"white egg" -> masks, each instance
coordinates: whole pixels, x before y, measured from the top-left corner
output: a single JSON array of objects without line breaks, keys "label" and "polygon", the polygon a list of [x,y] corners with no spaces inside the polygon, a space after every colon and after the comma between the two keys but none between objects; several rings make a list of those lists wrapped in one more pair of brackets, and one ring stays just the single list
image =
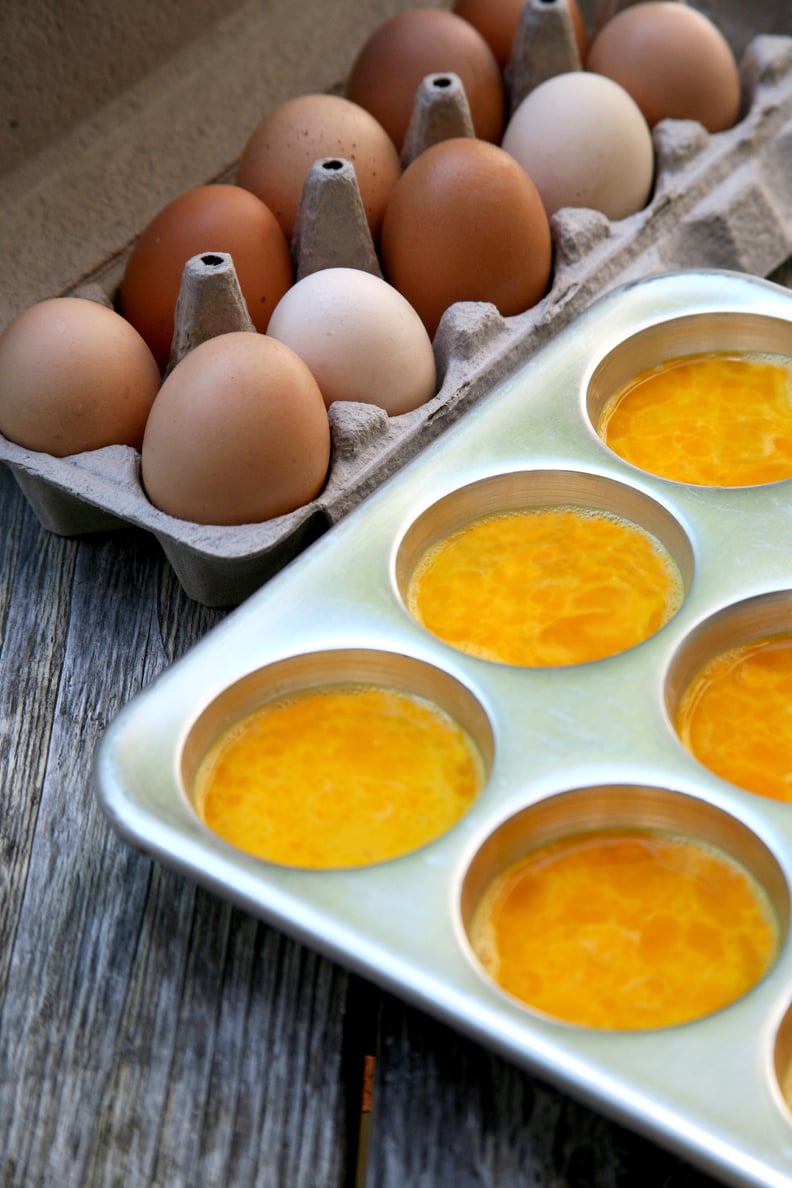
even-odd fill
[{"label": "white egg", "polygon": [[375,404],[393,416],[418,408],[435,394],[436,370],[431,340],[417,312],[395,288],[375,275],[353,268],[325,268],[302,278],[284,294],[272,314],[267,333],[296,351],[312,372],[328,407],[337,400]]},{"label": "white egg", "polygon": [[585,207],[599,211],[615,221],[640,211],[650,198],[654,174],[654,151],[651,130],[640,109],[623,87],[604,76],[577,70],[552,77],[535,88],[521,102],[510,119],[501,147],[520,163],[536,185],[549,216],[563,207]]}]

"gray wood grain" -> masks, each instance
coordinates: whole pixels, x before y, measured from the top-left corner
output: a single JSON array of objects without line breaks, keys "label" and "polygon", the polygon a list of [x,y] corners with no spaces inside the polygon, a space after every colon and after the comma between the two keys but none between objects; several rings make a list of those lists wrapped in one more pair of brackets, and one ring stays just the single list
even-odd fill
[{"label": "gray wood grain", "polygon": [[617,1124],[386,994],[381,999],[369,1156],[365,1188],[437,1188],[438,1184],[465,1188],[715,1188],[715,1181],[657,1145]]},{"label": "gray wood grain", "polygon": [[131,533],[62,541],[41,531],[6,471],[0,474],[0,628],[0,1181],[5,1188],[179,1185],[341,1185],[347,1181],[351,1139],[357,1132],[357,1104],[349,1090],[347,1003],[349,979],[343,971],[139,855],[115,838],[94,801],[90,775],[91,756],[105,726],[122,704],[221,617],[184,599],[153,542]]}]

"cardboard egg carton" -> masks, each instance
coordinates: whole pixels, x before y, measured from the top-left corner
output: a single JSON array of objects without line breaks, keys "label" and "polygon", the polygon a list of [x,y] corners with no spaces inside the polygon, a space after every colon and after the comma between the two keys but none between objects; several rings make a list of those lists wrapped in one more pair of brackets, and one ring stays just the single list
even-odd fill
[{"label": "cardboard egg carton", "polygon": [[[230,527],[197,525],[170,517],[149,504],[141,485],[139,453],[126,446],[114,446],[62,459],[24,449],[0,437],[0,460],[9,467],[42,525],[56,534],[73,535],[132,526],[154,534],[189,597],[210,606],[237,605],[335,523],[601,295],[619,285],[666,270],[716,268],[769,276],[792,256],[792,35],[763,33],[750,39],[740,58],[744,97],[742,118],[731,130],[711,135],[693,121],[664,121],[653,130],[657,174],[652,198],[645,209],[617,223],[592,210],[561,210],[550,220],[555,254],[550,289],[537,305],[517,316],[504,318],[488,303],[459,303],[446,310],[434,339],[439,385],[436,395],[420,409],[393,418],[374,405],[335,403],[329,410],[333,448],[327,484],[317,499],[291,513],[262,523]],[[115,258],[71,291],[111,301],[119,278],[120,260]]]}]

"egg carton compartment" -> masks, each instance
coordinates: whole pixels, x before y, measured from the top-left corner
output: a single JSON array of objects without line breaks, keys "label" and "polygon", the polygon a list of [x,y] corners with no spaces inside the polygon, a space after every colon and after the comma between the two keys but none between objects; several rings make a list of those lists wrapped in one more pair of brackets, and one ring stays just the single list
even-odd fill
[{"label": "egg carton compartment", "polygon": [[[728,271],[687,269],[632,281],[605,295],[505,376],[457,422],[234,612],[120,712],[101,741],[94,767],[97,796],[112,825],[127,842],[415,1004],[581,1099],[684,1156],[727,1184],[780,1188],[788,1184],[792,1144],[792,946],[789,935],[792,876],[791,804],[752,794],[709,771],[682,744],[674,726],[676,707],[691,674],[712,653],[765,633],[792,634],[789,540],[792,479],[757,486],[707,487],[672,481],[636,468],[609,449],[596,429],[607,391],[664,359],[726,349],[792,357],[792,292],[774,283]],[[604,828],[673,831],[731,856],[761,885],[777,921],[780,947],[768,973],[731,1004],[682,1024],[642,1030],[577,1026],[522,1004],[494,985],[478,963],[471,942],[472,920],[490,878],[535,845]],[[463,726],[483,757],[484,788],[455,826],[402,857],[348,869],[303,869],[255,858],[226,843],[203,823],[194,800],[196,770],[215,738],[267,699],[340,681],[385,684],[433,701]],[[683,589],[678,610],[641,643],[589,662],[535,667],[485,660],[452,646],[420,625],[408,602],[409,581],[427,547],[466,522],[493,512],[571,505],[623,517],[656,537],[678,565]]]},{"label": "egg carton compartment", "polygon": [[[0,460],[8,465],[41,523],[49,530],[66,536],[130,525],[154,534],[189,597],[211,606],[236,605],[300,553],[475,404],[496,384],[584,312],[595,298],[620,284],[673,269],[711,267],[767,276],[792,256],[792,37],[770,32],[745,40],[744,24],[732,43],[740,42],[744,115],[732,129],[710,135],[696,122],[666,120],[653,130],[657,176],[647,208],[618,222],[587,209],[565,209],[552,216],[553,268],[550,289],[536,306],[514,317],[502,317],[493,305],[461,302],[448,308],[433,339],[439,381],[436,395],[415,411],[391,417],[375,406],[337,402],[330,409],[332,456],[327,484],[314,500],[293,512],[262,523],[230,527],[198,525],[166,515],[148,502],[140,480],[140,458],[133,449],[115,446],[61,459],[24,449],[0,437]],[[112,302],[123,266],[123,254],[106,262],[73,291]],[[737,19],[723,7],[734,27]]]}]

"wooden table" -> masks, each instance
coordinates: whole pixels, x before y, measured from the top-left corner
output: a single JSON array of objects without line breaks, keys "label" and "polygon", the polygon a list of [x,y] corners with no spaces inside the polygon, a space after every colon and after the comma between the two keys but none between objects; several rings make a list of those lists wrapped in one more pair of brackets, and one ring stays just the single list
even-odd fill
[{"label": "wooden table", "polygon": [[[117,709],[223,617],[186,599],[152,537],[132,530],[78,539],[59,539],[43,531],[6,469],[0,470],[0,633],[0,773],[0,1185],[4,1188],[141,1188],[326,1188],[364,1184],[370,1188],[454,1188],[530,1186],[549,1188],[703,1188],[713,1182],[647,1141],[625,1131],[451,1031],[126,847],[109,828],[93,797],[90,766],[96,743]],[[361,1120],[361,1100],[369,1078],[371,1111]]]}]

